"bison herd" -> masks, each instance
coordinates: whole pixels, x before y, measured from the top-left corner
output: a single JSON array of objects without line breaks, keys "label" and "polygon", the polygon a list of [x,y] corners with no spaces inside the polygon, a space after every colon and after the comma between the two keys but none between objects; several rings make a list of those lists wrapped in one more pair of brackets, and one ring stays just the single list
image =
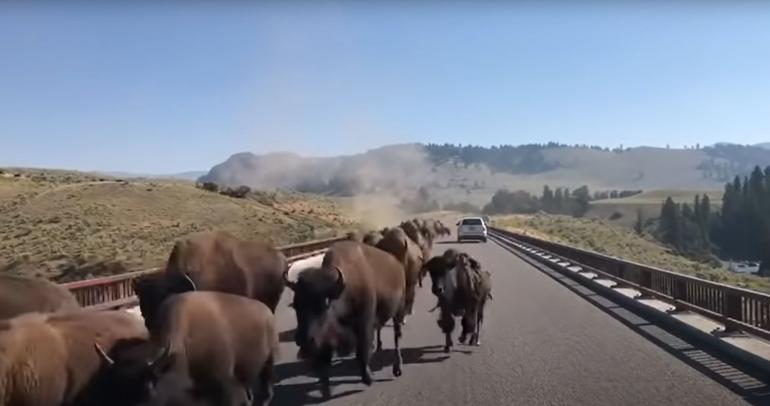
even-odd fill
[{"label": "bison herd", "polygon": [[485,304],[492,297],[490,276],[473,257],[450,248],[440,256],[430,257],[434,239],[451,233],[440,221],[413,219],[394,227],[359,235],[355,233],[329,247],[320,263],[290,272],[289,261],[279,250],[264,242],[241,240],[225,232],[203,232],[175,242],[164,271],[134,280],[142,319],[124,311],[83,309],[68,290],[47,281],[8,276],[0,276],[0,406],[95,405],[266,405],[273,397],[273,367],[278,357],[278,333],[274,313],[286,286],[294,293],[291,305],[298,321],[294,336],[299,356],[318,377],[323,397],[331,396],[329,377],[333,357],[355,353],[362,382],[370,386],[373,381],[369,363],[373,353],[382,350],[381,329],[391,322],[394,340],[393,376],[402,375],[400,342],[408,315],[412,314],[415,296],[426,275],[430,276],[439,314],[438,324],[445,337],[445,351],[450,352],[456,317],[462,319],[460,342],[478,346]]}]

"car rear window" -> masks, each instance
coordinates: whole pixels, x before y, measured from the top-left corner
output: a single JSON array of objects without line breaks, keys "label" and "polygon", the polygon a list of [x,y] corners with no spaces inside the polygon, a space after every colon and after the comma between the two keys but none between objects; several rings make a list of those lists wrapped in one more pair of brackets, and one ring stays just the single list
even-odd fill
[{"label": "car rear window", "polygon": [[481,219],[474,218],[472,219],[463,219],[462,223],[460,224],[465,225],[481,225],[483,224]]}]

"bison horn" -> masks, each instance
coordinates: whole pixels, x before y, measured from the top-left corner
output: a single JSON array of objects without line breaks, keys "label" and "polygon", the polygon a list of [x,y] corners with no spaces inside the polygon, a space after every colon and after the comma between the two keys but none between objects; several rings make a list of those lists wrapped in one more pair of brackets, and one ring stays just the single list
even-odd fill
[{"label": "bison horn", "polygon": [[149,361],[150,366],[154,366],[159,363],[165,359],[170,355],[171,351],[171,343],[169,340],[164,347],[164,348],[161,354],[154,360],[150,362]]},{"label": "bison horn", "polygon": [[341,271],[340,267],[336,265],[335,269],[337,273],[336,285],[335,286],[331,296],[332,299],[338,298],[342,293],[344,291],[345,285],[344,275]]},{"label": "bison horn", "polygon": [[293,282],[289,280],[288,276],[289,272],[289,268],[287,266],[287,268],[283,273],[283,278],[284,284],[292,290],[295,290],[296,286],[296,282]]},{"label": "bison horn", "polygon": [[196,291],[197,289],[196,285],[194,282],[187,273],[183,273],[183,275],[185,279],[189,284],[193,291]]},{"label": "bison horn", "polygon": [[98,342],[94,342],[94,346],[96,350],[99,355],[107,364],[111,366],[114,365],[114,360],[108,356],[101,346],[100,346]]},{"label": "bison horn", "polygon": [[252,404],[254,397],[253,392],[251,388],[246,388],[246,399],[248,404]]}]

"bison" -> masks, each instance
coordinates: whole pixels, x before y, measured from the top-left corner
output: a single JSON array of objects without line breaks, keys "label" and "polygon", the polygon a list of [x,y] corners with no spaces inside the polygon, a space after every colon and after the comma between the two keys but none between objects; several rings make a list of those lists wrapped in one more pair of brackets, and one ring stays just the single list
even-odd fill
[{"label": "bison", "polygon": [[362,241],[366,244],[372,246],[377,246],[377,245],[383,237],[387,231],[372,231],[365,234]]},{"label": "bison", "polygon": [[358,241],[362,241],[362,237],[363,238],[359,232],[355,231],[351,231],[347,233],[346,233],[345,237],[347,240]]},{"label": "bison", "polygon": [[166,300],[159,310],[157,322],[150,332],[150,340],[142,344],[120,348],[110,354],[102,354],[109,367],[102,382],[103,391],[112,394],[112,399],[104,404],[135,404],[140,403],[156,405],[179,404],[202,404],[239,406],[257,401],[261,405],[267,405],[273,397],[272,372],[278,349],[278,337],[273,313],[265,304],[242,296],[212,291],[198,291],[176,295]]},{"label": "bison", "polygon": [[436,236],[447,236],[451,235],[451,233],[450,229],[439,220],[434,220],[433,223],[434,232]]},{"label": "bison", "polygon": [[424,260],[423,254],[421,250],[407,235],[402,228],[392,228],[382,238],[376,246],[381,249],[393,255],[402,265],[405,272],[405,315],[411,315],[413,312],[413,305],[415,297],[417,285],[422,286],[422,271]]},{"label": "bison", "polygon": [[195,290],[204,291],[216,291],[239,295],[262,301],[274,312],[284,289],[282,274],[288,267],[288,261],[282,253],[265,242],[240,240],[228,233],[219,231],[200,233],[176,242],[170,255],[164,272],[141,278],[134,283],[134,289],[139,299],[140,309],[148,328],[152,328],[157,310],[165,299],[172,295]]},{"label": "bison", "polygon": [[68,289],[47,280],[8,275],[0,275],[0,319],[9,319],[25,313],[34,312],[49,313],[59,311],[69,311],[79,309],[80,306],[76,299]]},{"label": "bison", "polygon": [[300,354],[309,360],[314,369],[318,372],[323,395],[327,398],[331,396],[329,385],[329,374],[333,353],[347,354],[355,344],[362,382],[368,386],[373,383],[369,364],[372,352],[373,334],[377,329],[377,350],[382,347],[379,331],[389,319],[393,321],[395,358],[392,369],[394,376],[400,376],[402,361],[399,343],[404,312],[405,273],[402,265],[390,254],[374,247],[351,241],[342,241],[332,245],[325,254],[321,267],[308,269],[299,274],[295,283],[286,279],[286,283],[294,292],[292,306],[296,311],[297,327],[295,342],[300,348]]},{"label": "bison", "polygon": [[445,344],[444,351],[449,352],[453,344],[451,335],[455,325],[454,317],[462,317],[462,331],[459,340],[463,344],[470,334],[469,345],[480,345],[479,335],[484,316],[484,311],[487,300],[491,299],[491,273],[481,270],[480,264],[468,255],[449,248],[443,255],[432,258],[425,265],[431,277],[432,283],[432,292],[438,299],[438,306],[441,311],[438,323],[445,335]]},{"label": "bison", "polygon": [[29,405],[77,405],[99,404],[99,402],[91,403],[96,380],[103,366],[99,351],[108,351],[124,340],[147,339],[147,331],[140,318],[123,311],[102,311],[81,310],[73,312],[64,312],[53,314],[29,313],[11,319],[0,321],[0,406]]},{"label": "bison", "polygon": [[413,241],[419,246],[423,254],[423,258],[430,258],[432,248],[431,244],[423,233],[423,228],[419,225],[417,221],[413,220],[409,220],[401,223],[400,226],[409,237]]}]

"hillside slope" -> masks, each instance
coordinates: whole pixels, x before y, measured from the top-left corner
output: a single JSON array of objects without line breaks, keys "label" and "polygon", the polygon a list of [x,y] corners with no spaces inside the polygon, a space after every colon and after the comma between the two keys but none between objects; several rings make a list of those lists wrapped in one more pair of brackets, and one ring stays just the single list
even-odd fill
[{"label": "hillside slope", "polygon": [[407,144],[382,147],[354,155],[324,158],[306,157],[288,153],[259,155],[248,153],[236,154],[214,167],[200,179],[226,185],[247,185],[260,188],[281,188],[341,196],[386,192],[397,197],[413,195],[418,188],[425,187],[440,203],[469,202],[478,206],[486,204],[497,189],[523,190],[539,194],[544,186],[573,188],[586,185],[592,190],[633,189],[649,190],[654,189],[721,190],[725,181],[748,172],[756,165],[770,165],[770,150],[755,146],[719,145],[711,147],[685,149],[644,147],[610,150],[597,147],[569,146],[555,144],[489,147]]},{"label": "hillside slope", "polygon": [[236,199],[198,189],[188,182],[136,180],[128,182],[71,173],[66,181],[54,171],[39,171],[46,174],[44,180],[34,173],[26,172],[21,177],[0,176],[0,271],[44,277],[59,281],[75,280],[96,275],[116,273],[131,269],[158,266],[164,262],[175,240],[193,232],[217,229],[227,230],[242,238],[270,240],[279,245],[336,235],[339,230],[354,227],[336,202],[327,199],[296,194],[254,194],[245,199]]}]

